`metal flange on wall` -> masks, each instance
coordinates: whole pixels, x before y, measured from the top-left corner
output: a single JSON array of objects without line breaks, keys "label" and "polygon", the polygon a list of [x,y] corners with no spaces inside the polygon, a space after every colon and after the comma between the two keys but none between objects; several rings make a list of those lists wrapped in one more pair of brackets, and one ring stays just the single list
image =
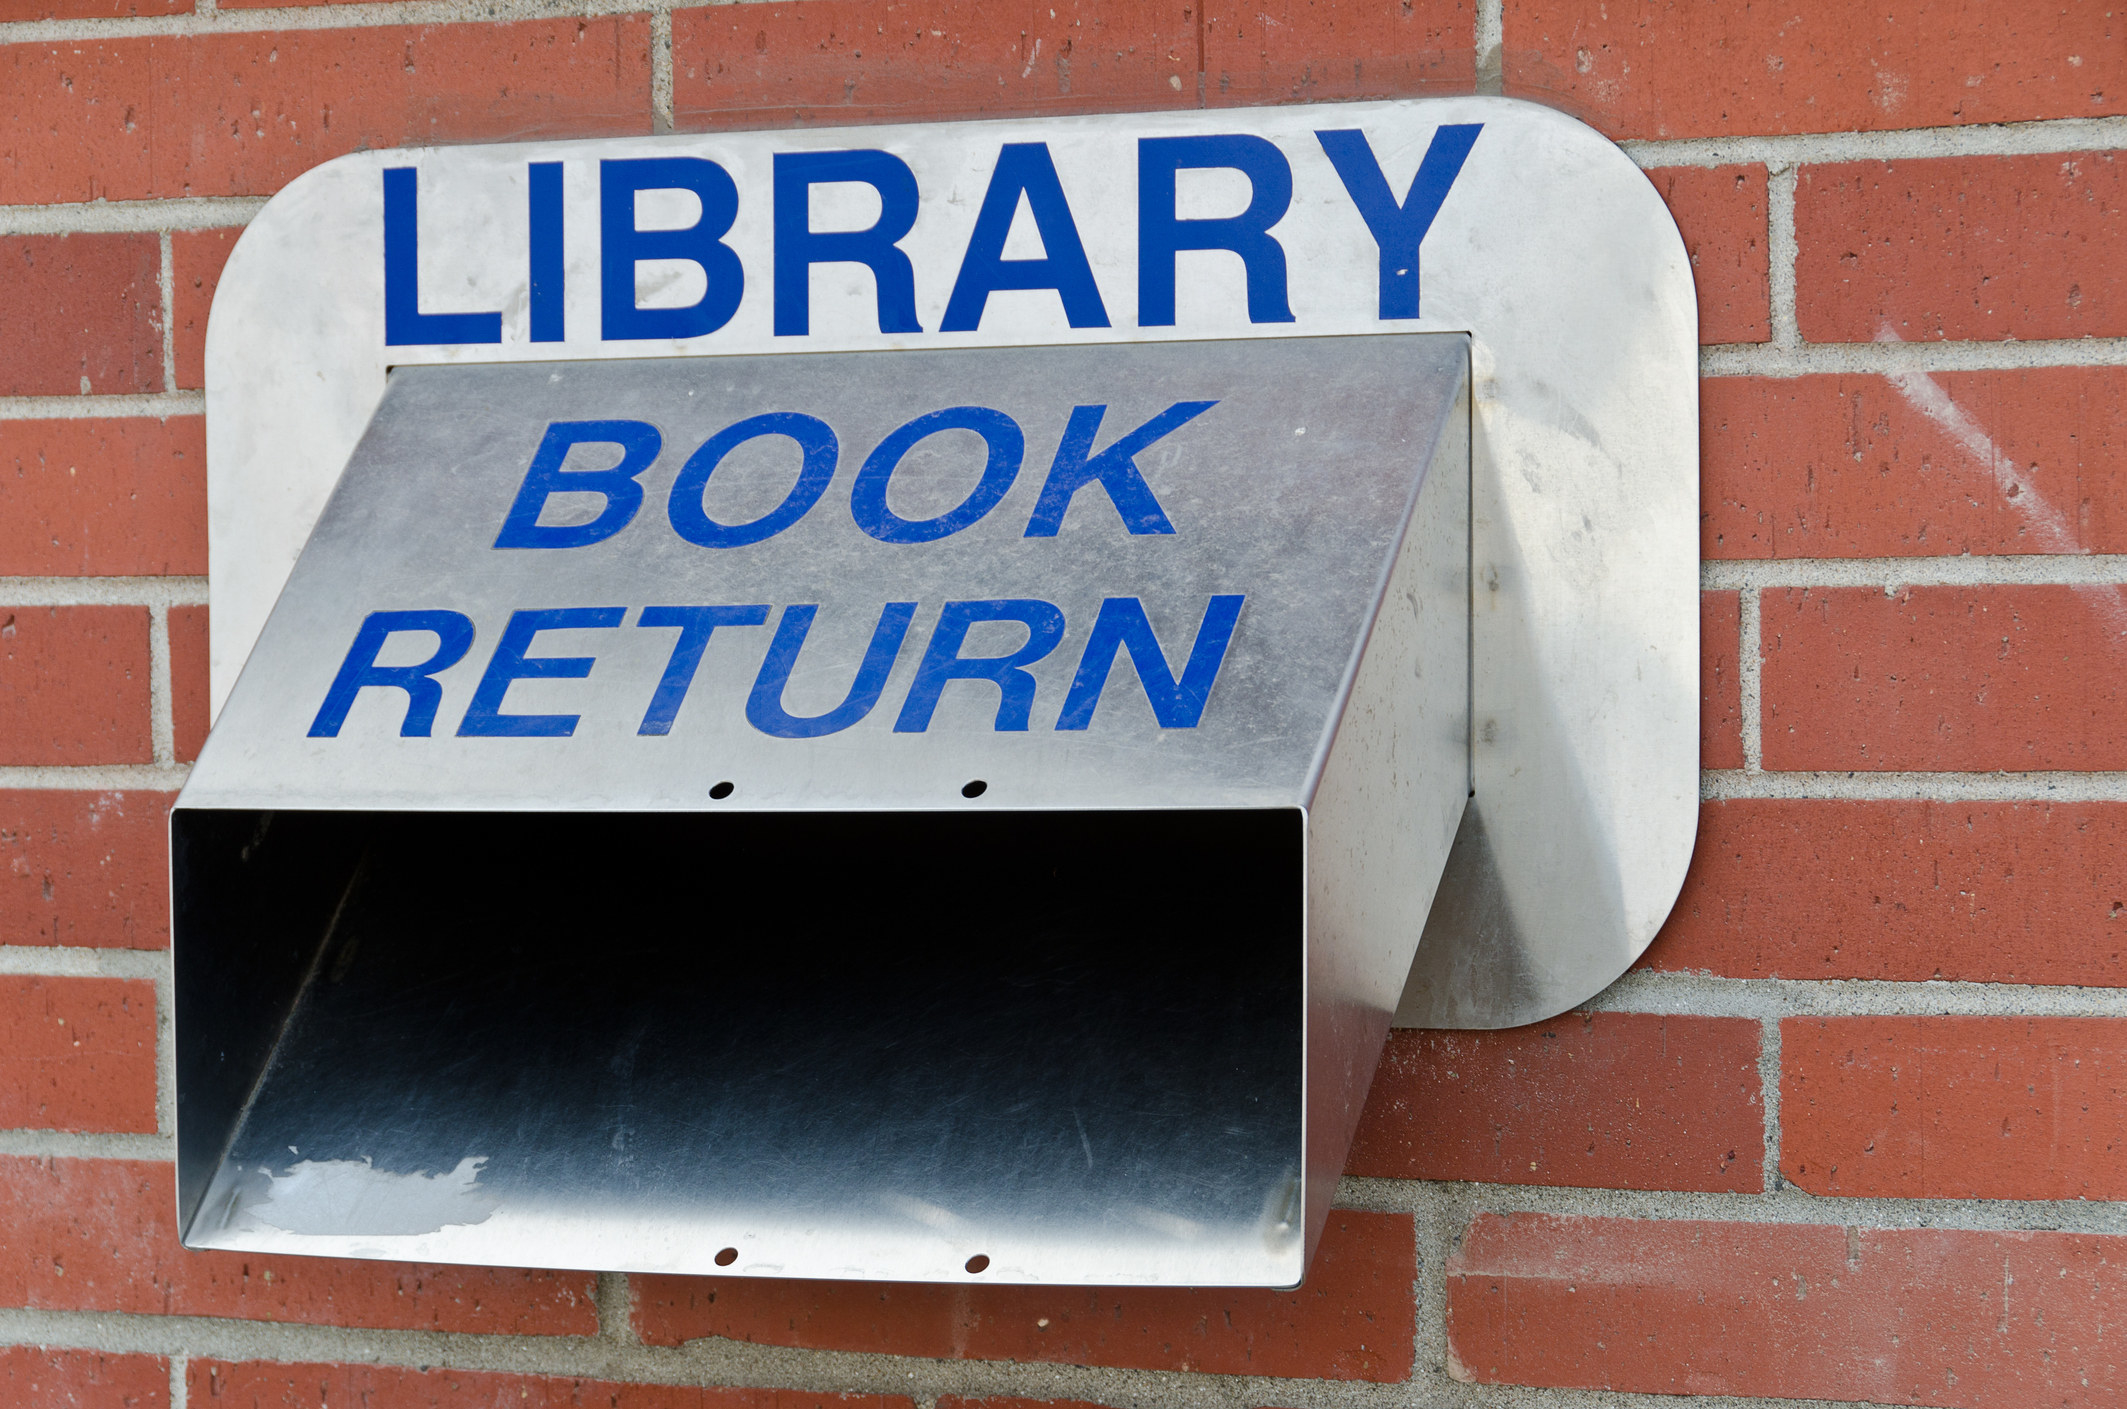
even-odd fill
[{"label": "metal flange on wall", "polygon": [[1627,156],[1573,119],[1508,99],[1472,99],[365,152],[326,163],[276,195],[239,241],[218,288],[206,347],[215,729],[174,815],[181,1226],[191,1247],[793,1276],[1290,1286],[1305,1274],[1388,1024],[1497,1028],[1547,1018],[1599,992],[1645,949],[1679,891],[1697,825],[1697,320],[1688,260],[1665,206]]}]

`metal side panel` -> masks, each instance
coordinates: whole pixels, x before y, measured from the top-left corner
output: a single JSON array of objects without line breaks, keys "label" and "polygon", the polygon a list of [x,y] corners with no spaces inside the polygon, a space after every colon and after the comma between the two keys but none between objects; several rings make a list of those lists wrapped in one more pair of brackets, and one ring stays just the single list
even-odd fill
[{"label": "metal side panel", "polygon": [[[1466,806],[1470,760],[1469,622],[1469,407],[1465,396],[1441,425],[1440,440],[1390,574],[1309,813],[1306,1211],[1311,1251],[1328,1215],[1373,1074]],[[1462,787],[1440,785],[1460,775]]]},{"label": "metal side panel", "polygon": [[[1696,796],[1697,752],[1674,746],[1679,718],[1696,721],[1696,693],[1675,676],[1683,663],[1698,661],[1697,616],[1663,611],[1660,604],[1696,593],[1695,556],[1622,554],[1600,531],[1574,531],[1572,497],[1590,492],[1531,466],[1503,464],[1480,419],[1472,459],[1472,797],[1396,1014],[1397,1026],[1495,1029],[1548,1019],[1603,990],[1633,963],[1667,913],[1682,875],[1654,884],[1656,857],[1674,848],[1681,818],[1671,804],[1653,805],[1654,790],[1676,799]],[[1669,491],[1659,480],[1619,474],[1606,513],[1655,515],[1643,501]],[[1631,707],[1606,676],[1632,657],[1670,712]],[[1632,789],[1616,786],[1621,773],[1636,779]]]}]

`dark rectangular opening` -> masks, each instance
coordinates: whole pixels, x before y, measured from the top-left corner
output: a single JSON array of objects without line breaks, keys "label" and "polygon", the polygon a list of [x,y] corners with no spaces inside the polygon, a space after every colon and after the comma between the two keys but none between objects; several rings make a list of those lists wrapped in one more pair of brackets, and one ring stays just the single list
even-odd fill
[{"label": "dark rectangular opening", "polygon": [[901,813],[356,813],[182,809],[173,815],[182,1195],[188,1239],[239,1214],[294,1232],[376,1236],[429,1231],[422,1203],[286,1183],[299,1165],[477,1177],[479,1204],[595,1224],[655,1218],[768,1255],[780,1227],[901,1228],[912,1210],[940,1210],[969,1236],[1076,1238],[1127,1221],[1251,1238],[1292,1219],[1301,1150],[1305,821],[1299,810]]}]

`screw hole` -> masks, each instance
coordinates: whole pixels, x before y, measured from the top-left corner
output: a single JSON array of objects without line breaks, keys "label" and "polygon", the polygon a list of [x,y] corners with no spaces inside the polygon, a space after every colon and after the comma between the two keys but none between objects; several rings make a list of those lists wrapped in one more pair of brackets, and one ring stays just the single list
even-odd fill
[{"label": "screw hole", "polygon": [[735,789],[734,784],[728,781],[719,781],[709,791],[709,795],[712,799],[719,800],[725,799],[732,795]]},{"label": "screw hole", "polygon": [[716,1253],[714,1260],[717,1266],[731,1266],[736,1260],[738,1255],[737,1248],[727,1247]]},{"label": "screw hole", "polygon": [[986,1255],[978,1254],[970,1258],[965,1265],[967,1271],[971,1274],[979,1274],[986,1270],[990,1263],[990,1259]]},{"label": "screw hole", "polygon": [[988,785],[984,780],[976,779],[965,784],[961,790],[963,796],[970,799],[979,797],[986,792]]}]

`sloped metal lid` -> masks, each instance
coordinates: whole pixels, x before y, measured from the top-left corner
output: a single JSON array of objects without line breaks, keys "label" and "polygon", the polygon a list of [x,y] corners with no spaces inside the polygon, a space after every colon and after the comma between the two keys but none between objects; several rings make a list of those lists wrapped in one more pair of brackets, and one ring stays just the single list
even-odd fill
[{"label": "sloped metal lid", "polygon": [[186,807],[698,809],[725,782],[733,809],[957,807],[971,779],[1002,807],[1182,807],[1306,805],[1415,494],[1465,373],[1465,338],[1428,335],[984,351],[932,351],[398,369],[186,787]]}]

